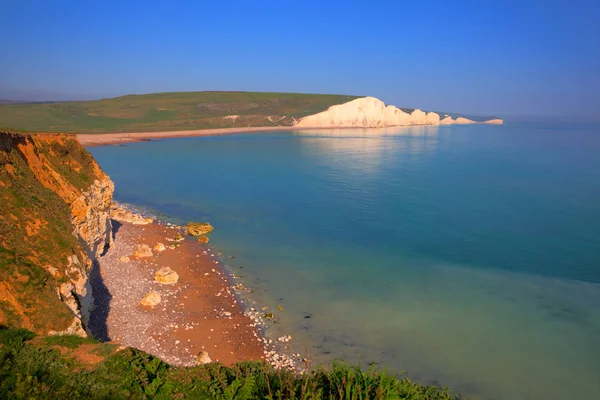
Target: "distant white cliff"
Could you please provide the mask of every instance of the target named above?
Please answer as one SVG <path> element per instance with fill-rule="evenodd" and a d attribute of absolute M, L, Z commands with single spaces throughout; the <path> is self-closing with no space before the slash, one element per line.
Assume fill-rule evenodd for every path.
<path fill-rule="evenodd" d="M 383 101 L 373 97 L 363 97 L 341 104 L 331 106 L 325 111 L 302 118 L 293 126 L 299 127 L 342 128 L 374 128 L 398 126 L 451 124 L 468 124 L 476 122 L 462 117 L 455 119 L 447 116 L 441 121 L 439 114 L 432 112 L 425 112 L 417 108 L 410 114 L 392 105 L 385 105 Z M 491 120 L 486 123 L 502 123 L 502 120 Z"/>
<path fill-rule="evenodd" d="M 441 125 L 452 124 L 470 124 L 477 123 L 474 121 L 463 117 L 459 117 L 455 119 L 449 116 L 446 116 L 446 117 L 439 121 Z"/>
<path fill-rule="evenodd" d="M 492 120 L 488 120 L 483 123 L 490 124 L 503 124 L 503 120 L 501 119 L 490 119 Z"/>

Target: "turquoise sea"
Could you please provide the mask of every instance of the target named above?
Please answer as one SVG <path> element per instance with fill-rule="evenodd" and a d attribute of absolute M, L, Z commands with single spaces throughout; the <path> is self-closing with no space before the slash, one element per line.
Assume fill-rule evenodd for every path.
<path fill-rule="evenodd" d="M 177 222 L 205 219 L 217 227 L 210 242 L 223 252 L 229 267 L 254 289 L 253 298 L 280 317 L 270 334 L 291 334 L 293 347 L 318 362 L 340 358 L 365 365 L 375 362 L 425 383 L 436 382 L 473 399 L 600 399 L 600 126 L 584 125 L 508 124 L 501 126 L 484 125 L 400 128 L 381 130 L 312 130 L 174 139 L 89 149 L 116 184 L 116 200 L 152 209 Z"/>

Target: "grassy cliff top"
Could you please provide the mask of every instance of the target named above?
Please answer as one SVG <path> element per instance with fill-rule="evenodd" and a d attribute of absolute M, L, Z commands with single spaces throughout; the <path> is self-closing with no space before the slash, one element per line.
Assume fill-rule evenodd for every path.
<path fill-rule="evenodd" d="M 0 104 L 0 126 L 9 126 L 15 129 L 30 131 L 50 131 L 92 133 L 133 132 L 190 130 L 229 127 L 268 126 L 291 126 L 295 119 L 323 111 L 332 105 L 344 103 L 357 98 L 356 96 L 312 94 L 247 92 L 174 92 L 124 96 L 94 101 L 83 101 L 17 104 Z"/>

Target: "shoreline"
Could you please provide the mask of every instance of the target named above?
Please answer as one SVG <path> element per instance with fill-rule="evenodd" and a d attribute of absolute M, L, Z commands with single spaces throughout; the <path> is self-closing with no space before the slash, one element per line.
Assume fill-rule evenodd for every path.
<path fill-rule="evenodd" d="M 280 126 L 270 126 L 266 127 L 256 127 L 220 128 L 193 130 L 152 132 L 110 133 L 75 134 L 82 146 L 90 147 L 93 146 L 112 145 L 126 143 L 130 143 L 147 141 L 155 139 L 175 138 L 199 136 L 211 136 L 231 134 L 256 132 L 277 131 L 284 131 L 296 129 L 294 127 Z M 310 128 L 301 128 L 304 129 L 312 129 Z"/>
<path fill-rule="evenodd" d="M 100 258 L 96 275 L 92 281 L 95 302 L 88 327 L 99 338 L 148 352 L 175 366 L 192 366 L 204 363 L 197 359 L 202 352 L 208 353 L 209 361 L 230 365 L 243 361 L 265 361 L 277 368 L 297 369 L 301 362 L 300 354 L 288 354 L 286 347 L 265 336 L 266 324 L 261 313 L 247 303 L 243 292 L 248 290 L 226 266 L 217 250 L 206 244 L 199 243 L 195 237 L 187 236 L 183 227 L 153 218 L 145 218 L 140 214 L 128 211 L 134 207 L 127 205 L 118 205 L 119 215 L 113 214 L 113 243 L 104 256 Z M 171 268 L 179 276 L 175 284 L 159 284 L 154 278 L 156 271 L 165 267 Z M 140 302 L 150 291 L 160 295 L 159 303 L 153 306 L 141 306 Z M 134 256 L 137 245 L 147 245 L 153 252 L 145 257 Z M 158 242 L 164 244 L 164 250 L 157 251 Z"/>
<path fill-rule="evenodd" d="M 417 127 L 449 126 L 447 125 L 433 125 L 423 124 L 421 125 L 404 125 L 380 127 L 339 127 L 335 126 L 327 127 L 321 127 L 311 126 L 307 127 L 287 126 L 240 127 L 173 131 L 141 132 L 103 133 L 77 133 L 76 136 L 81 145 L 85 147 L 112 145 L 150 141 L 160 139 L 223 135 L 244 133 L 301 130 L 323 130 L 334 129 L 353 130 L 376 129 L 404 128 Z M 471 124 L 492 124 L 485 120 L 484 122 L 474 122 Z M 463 124 L 449 124 L 452 125 L 465 125 Z"/>

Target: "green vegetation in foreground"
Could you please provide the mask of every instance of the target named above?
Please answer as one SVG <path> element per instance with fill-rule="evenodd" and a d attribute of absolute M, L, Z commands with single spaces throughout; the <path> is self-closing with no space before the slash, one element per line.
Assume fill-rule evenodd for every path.
<path fill-rule="evenodd" d="M 231 367 L 213 364 L 191 368 L 175 368 L 139 350 L 129 349 L 118 351 L 115 345 L 98 343 L 77 337 L 39 338 L 27 330 L 0 328 L 0 398 L 25 399 L 53 399 L 76 398 L 103 399 L 162 399 L 183 398 L 206 399 L 366 399 L 446 400 L 455 398 L 444 389 L 419 385 L 406 378 L 399 379 L 375 368 L 366 371 L 340 363 L 333 364 L 331 368 L 320 368 L 308 374 L 300 374 L 289 371 L 277 370 L 262 362 L 243 362 Z"/>
<path fill-rule="evenodd" d="M 216 128 L 259 126 L 291 126 L 295 119 L 323 111 L 332 105 L 344 103 L 357 98 L 356 96 L 311 94 L 245 92 L 176 92 L 139 95 L 131 95 L 94 101 L 85 101 L 15 104 L 0 104 L 0 125 L 28 131 L 49 131 L 95 133 L 190 130 Z"/>

